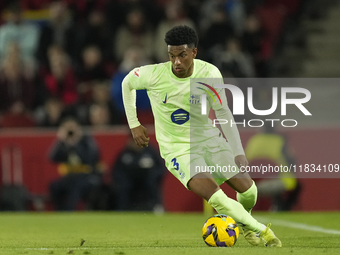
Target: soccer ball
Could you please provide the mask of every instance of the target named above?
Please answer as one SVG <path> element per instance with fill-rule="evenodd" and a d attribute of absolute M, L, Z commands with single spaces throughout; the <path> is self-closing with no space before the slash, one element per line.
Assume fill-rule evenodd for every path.
<path fill-rule="evenodd" d="M 217 214 L 207 219 L 202 229 L 202 233 L 203 239 L 208 246 L 221 247 L 232 247 L 236 242 L 239 236 L 239 229 L 235 221 L 229 216 L 221 214 Z"/>

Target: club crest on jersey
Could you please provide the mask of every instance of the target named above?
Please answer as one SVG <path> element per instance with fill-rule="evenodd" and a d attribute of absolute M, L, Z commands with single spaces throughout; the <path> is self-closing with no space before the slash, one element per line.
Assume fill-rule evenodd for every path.
<path fill-rule="evenodd" d="M 190 100 L 189 98 L 190 104 L 199 104 L 200 102 L 200 95 L 190 95 Z"/>
<path fill-rule="evenodd" d="M 134 76 L 138 77 L 139 79 L 140 75 L 139 74 L 140 70 L 138 67 L 134 72 Z"/>

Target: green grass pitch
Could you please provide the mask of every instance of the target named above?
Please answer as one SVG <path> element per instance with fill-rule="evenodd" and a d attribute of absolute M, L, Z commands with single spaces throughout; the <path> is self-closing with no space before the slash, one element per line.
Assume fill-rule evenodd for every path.
<path fill-rule="evenodd" d="M 204 254 L 233 254 L 237 255 L 278 254 L 340 254 L 340 212 L 314 213 L 254 213 L 255 217 L 265 223 L 273 222 L 272 228 L 283 243 L 283 248 L 252 247 L 240 236 L 235 246 L 230 248 L 214 248 L 206 246 L 201 236 L 201 229 L 208 216 L 201 214 L 173 214 L 155 215 L 148 213 L 119 213 L 115 212 L 107 213 L 96 213 L 82 212 L 78 213 L 0 213 L 0 255 L 9 254 L 13 255 L 24 254 L 61 254 L 140 255 L 153 254 L 162 255 L 193 254 L 197 255 Z"/>

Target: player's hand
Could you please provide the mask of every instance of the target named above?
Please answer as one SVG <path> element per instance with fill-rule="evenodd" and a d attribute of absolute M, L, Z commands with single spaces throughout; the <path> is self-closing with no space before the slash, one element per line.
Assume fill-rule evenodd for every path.
<path fill-rule="evenodd" d="M 66 140 L 67 136 L 67 131 L 65 129 L 61 128 L 59 128 L 57 134 L 57 136 L 58 140 L 59 140 L 63 142 Z"/>
<path fill-rule="evenodd" d="M 235 157 L 235 162 L 237 166 L 241 169 L 241 166 L 246 167 L 249 165 L 248 161 L 245 156 L 246 155 L 239 155 Z"/>
<path fill-rule="evenodd" d="M 140 125 L 140 126 L 131 129 L 132 135 L 136 144 L 141 147 L 148 147 L 149 142 L 150 138 L 148 137 L 147 130 L 144 126 Z"/>

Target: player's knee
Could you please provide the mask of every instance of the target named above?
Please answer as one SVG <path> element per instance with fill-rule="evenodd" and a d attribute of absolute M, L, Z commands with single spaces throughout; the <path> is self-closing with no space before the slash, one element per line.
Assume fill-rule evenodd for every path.
<path fill-rule="evenodd" d="M 219 186 L 213 178 L 208 178 L 205 176 L 199 176 L 197 175 L 191 179 L 188 183 L 188 188 L 196 194 L 203 198 L 207 201 L 211 198 L 213 194 L 217 192 L 220 189 Z"/>

